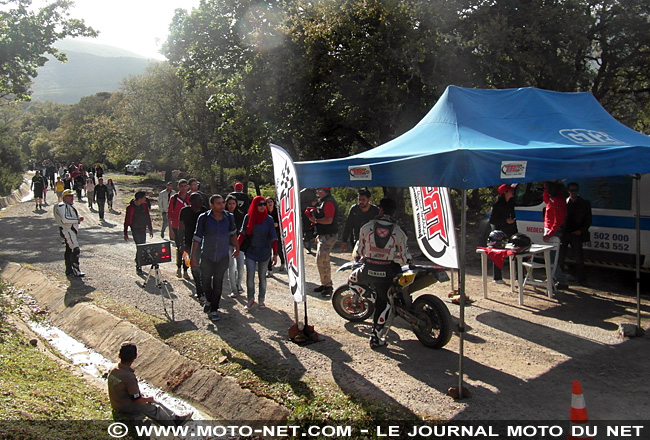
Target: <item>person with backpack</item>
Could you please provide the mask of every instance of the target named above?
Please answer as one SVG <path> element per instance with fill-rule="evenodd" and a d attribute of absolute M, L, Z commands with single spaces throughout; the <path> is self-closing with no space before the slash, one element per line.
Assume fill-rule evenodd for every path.
<path fill-rule="evenodd" d="M 198 219 L 193 239 L 190 263 L 192 269 L 200 265 L 201 277 L 201 285 L 206 297 L 206 302 L 204 310 L 212 321 L 219 321 L 218 311 L 222 294 L 224 276 L 229 264 L 230 259 L 229 244 L 233 245 L 235 249 L 232 257 L 236 258 L 239 253 L 239 246 L 234 216 L 225 210 L 225 202 L 221 195 L 215 194 L 210 197 L 210 205 L 211 209 L 201 214 Z"/>
<path fill-rule="evenodd" d="M 179 233 L 183 238 L 183 252 L 191 253 L 194 234 L 196 229 L 197 222 L 200 215 L 207 210 L 203 205 L 203 198 L 199 193 L 190 194 L 190 206 L 185 207 L 181 210 L 179 218 Z M 200 303 L 205 303 L 205 298 L 201 283 L 201 275 L 200 266 L 195 267 L 191 267 L 192 276 L 195 284 L 197 298 Z"/>
<path fill-rule="evenodd" d="M 178 182 L 178 193 L 174 194 L 169 200 L 169 204 L 167 213 L 170 229 L 170 239 L 175 241 L 176 249 L 177 277 L 181 278 L 189 279 L 188 268 L 184 265 L 182 260 L 183 242 L 183 237 L 179 232 L 180 211 L 185 207 L 190 205 L 189 185 L 187 179 L 180 179 Z"/>
<path fill-rule="evenodd" d="M 133 239 L 136 245 L 146 243 L 146 230 L 149 230 L 150 237 L 153 237 L 152 222 L 150 217 L 148 204 L 146 202 L 146 193 L 143 191 L 138 191 L 127 207 L 126 212 L 124 226 L 124 240 L 129 241 L 128 230 L 130 226 Z M 136 253 L 136 273 L 142 276 L 142 270 L 137 258 L 137 251 Z"/>

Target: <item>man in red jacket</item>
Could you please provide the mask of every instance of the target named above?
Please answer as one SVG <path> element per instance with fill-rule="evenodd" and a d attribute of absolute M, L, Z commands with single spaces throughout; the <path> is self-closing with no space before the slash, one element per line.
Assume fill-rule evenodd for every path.
<path fill-rule="evenodd" d="M 127 207 L 126 212 L 124 226 L 124 240 L 129 241 L 128 230 L 130 226 L 133 239 L 136 245 L 136 251 L 138 244 L 146 243 L 146 231 L 148 228 L 151 237 L 153 237 L 152 223 L 146 198 L 146 193 L 143 191 L 138 191 Z M 142 275 L 142 270 L 137 259 L 137 251 L 136 254 L 136 271 L 138 275 Z"/>
<path fill-rule="evenodd" d="M 566 216 L 567 208 L 563 183 L 553 181 L 544 183 L 543 200 L 546 205 L 544 212 L 544 230 L 543 241 L 554 244 L 559 243 Z M 555 269 L 554 276 L 556 282 L 555 287 L 558 289 L 568 289 L 568 281 L 558 264 Z M 553 261 L 555 257 L 555 253 L 551 251 L 551 257 Z"/>
<path fill-rule="evenodd" d="M 188 269 L 183 263 L 182 259 L 183 245 L 183 235 L 179 233 L 180 217 L 180 213 L 183 208 L 190 205 L 189 185 L 187 179 L 181 179 L 178 183 L 178 193 L 173 195 L 170 199 L 167 213 L 170 229 L 170 239 L 174 240 L 176 245 L 177 277 L 180 278 L 190 279 L 187 271 Z"/>

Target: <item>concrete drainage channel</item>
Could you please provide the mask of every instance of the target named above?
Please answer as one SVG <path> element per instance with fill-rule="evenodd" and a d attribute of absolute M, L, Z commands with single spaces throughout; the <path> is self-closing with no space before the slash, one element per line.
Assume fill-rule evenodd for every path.
<path fill-rule="evenodd" d="M 65 287 L 55 286 L 38 270 L 13 263 L 1 262 L 2 280 L 28 292 L 37 301 L 40 307 L 49 310 L 52 326 L 58 327 L 73 338 L 100 354 L 111 362 L 115 362 L 121 343 L 128 340 L 138 344 L 138 358 L 134 365 L 139 378 L 167 393 L 173 393 L 176 398 L 184 400 L 214 420 L 226 420 L 247 422 L 264 421 L 279 423 L 286 421 L 289 412 L 276 402 L 256 395 L 249 390 L 242 389 L 235 381 L 184 357 L 163 342 L 141 330 L 129 322 L 116 317 L 105 310 L 85 302 L 70 302 L 66 297 Z"/>
<path fill-rule="evenodd" d="M 105 372 L 109 371 L 116 363 L 111 361 L 95 351 L 87 347 L 82 343 L 73 338 L 57 327 L 32 321 L 27 323 L 32 330 L 45 339 L 51 345 L 65 357 L 85 372 L 97 378 L 103 378 Z M 159 402 L 163 403 L 167 407 L 177 413 L 185 413 L 192 410 L 194 420 L 203 420 L 205 418 L 197 409 L 180 399 L 174 397 L 157 388 L 151 386 L 143 381 L 138 382 L 143 395 L 152 396 Z"/>

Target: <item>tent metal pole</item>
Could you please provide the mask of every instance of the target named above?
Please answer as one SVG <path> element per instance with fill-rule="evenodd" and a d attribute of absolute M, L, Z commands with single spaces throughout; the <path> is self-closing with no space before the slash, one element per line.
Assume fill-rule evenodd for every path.
<path fill-rule="evenodd" d="M 634 174 L 634 189 L 636 193 L 636 213 L 635 217 L 636 223 L 636 324 L 639 329 L 641 328 L 641 196 L 639 190 L 639 183 L 641 180 L 641 174 Z"/>
<path fill-rule="evenodd" d="M 466 220 L 467 198 L 467 190 L 463 188 L 462 193 L 461 216 L 460 260 L 459 269 L 459 286 L 460 302 L 459 323 L 458 327 L 459 335 L 459 350 L 458 373 L 458 393 L 459 399 L 463 399 L 463 367 L 464 345 L 465 319 L 465 303 L 466 299 L 465 292 L 465 271 L 466 249 Z"/>

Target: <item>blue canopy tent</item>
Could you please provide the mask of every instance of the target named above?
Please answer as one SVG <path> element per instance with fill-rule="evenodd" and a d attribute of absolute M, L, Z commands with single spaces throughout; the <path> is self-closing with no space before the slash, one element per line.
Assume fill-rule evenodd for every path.
<path fill-rule="evenodd" d="M 393 140 L 368 151 L 345 158 L 295 163 L 301 187 L 334 186 L 442 186 L 458 189 L 480 188 L 508 182 L 540 181 L 568 177 L 596 177 L 650 172 L 650 137 L 634 131 L 615 120 L 590 93 L 564 93 L 531 88 L 496 90 L 469 89 L 449 86 L 430 112 L 412 129 Z M 501 174 L 503 162 L 521 162 L 526 164 L 525 174 L 506 179 Z"/>
<path fill-rule="evenodd" d="M 634 131 L 615 120 L 590 93 L 567 93 L 528 88 L 497 90 L 468 89 L 450 85 L 436 104 L 415 127 L 393 140 L 368 151 L 345 158 L 295 163 L 300 187 L 337 186 L 441 186 L 462 190 L 463 199 L 460 248 L 461 339 L 459 369 L 459 389 L 462 384 L 462 361 L 465 293 L 464 288 L 465 214 L 466 190 L 494 185 L 560 179 L 650 173 L 650 137 Z M 637 232 L 637 310 L 640 303 L 638 282 L 639 258 L 639 236 Z"/>

